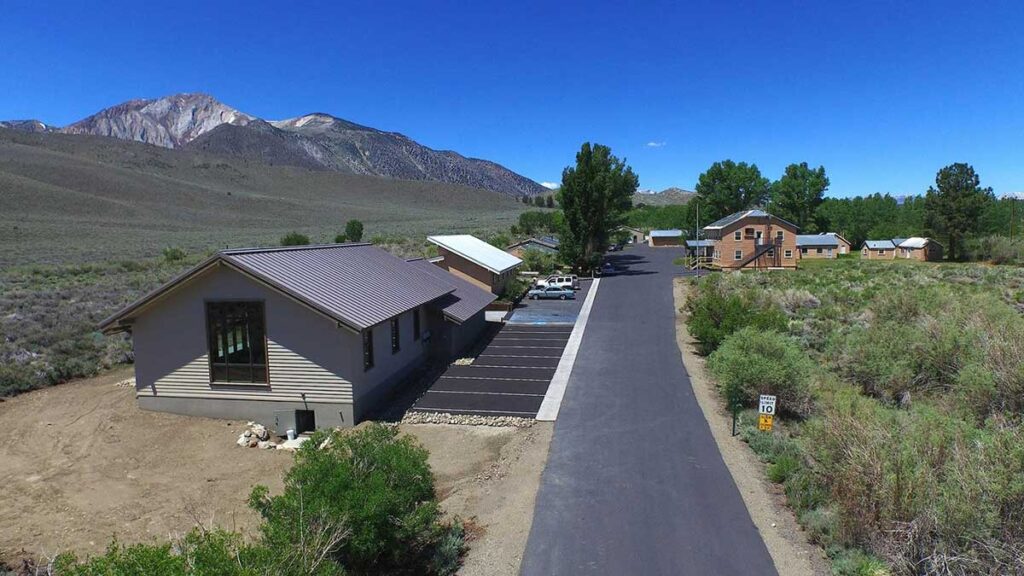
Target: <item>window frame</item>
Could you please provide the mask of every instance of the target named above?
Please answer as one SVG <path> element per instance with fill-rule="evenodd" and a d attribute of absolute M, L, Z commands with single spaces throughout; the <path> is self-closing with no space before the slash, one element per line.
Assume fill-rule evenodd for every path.
<path fill-rule="evenodd" d="M 206 348 L 208 368 L 208 378 L 211 386 L 254 386 L 265 387 L 270 385 L 269 357 L 265 301 L 261 299 L 204 299 L 204 319 L 206 334 Z M 254 343 L 251 324 L 246 321 L 246 337 L 249 353 L 248 367 L 249 380 L 231 379 L 231 365 L 239 366 L 243 364 L 226 361 L 228 344 L 226 339 L 227 329 L 223 330 L 224 338 L 220 343 L 225 348 L 225 362 L 215 362 L 214 341 L 214 327 L 211 314 L 211 307 L 230 305 L 250 305 L 256 308 L 262 329 L 262 341 Z M 252 352 L 257 348 L 262 350 L 263 363 L 254 363 Z M 222 367 L 225 376 L 218 379 L 216 367 Z M 262 380 L 256 377 L 257 368 L 262 367 Z M 222 324 L 226 324 L 223 311 L 218 318 Z"/>
<path fill-rule="evenodd" d="M 776 239 L 779 239 L 784 240 L 785 236 L 784 235 L 784 230 L 777 230 L 776 233 Z"/>
<path fill-rule="evenodd" d="M 793 255 L 792 250 L 788 249 L 784 250 L 784 258 L 788 259 L 792 259 Z"/>
<path fill-rule="evenodd" d="M 363 365 L 364 372 L 368 371 L 375 366 L 374 348 L 373 339 L 373 328 L 367 328 L 362 333 Z"/>
<path fill-rule="evenodd" d="M 400 315 L 390 318 L 391 352 L 393 355 L 399 353 L 401 349 L 400 319 Z"/>
<path fill-rule="evenodd" d="M 734 240 L 742 240 L 743 232 L 742 230 L 738 229 L 734 232 Z"/>
<path fill-rule="evenodd" d="M 743 251 L 741 250 L 735 250 L 734 253 L 734 260 L 737 261 L 742 260 L 743 256 Z"/>

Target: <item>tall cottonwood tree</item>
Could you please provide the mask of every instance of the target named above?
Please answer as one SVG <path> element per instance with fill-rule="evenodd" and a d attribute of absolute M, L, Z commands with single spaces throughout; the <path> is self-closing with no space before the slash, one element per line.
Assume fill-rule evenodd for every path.
<path fill-rule="evenodd" d="M 706 171 L 700 175 L 695 188 L 702 212 L 702 219 L 709 222 L 736 212 L 763 205 L 769 199 L 770 185 L 769 179 L 763 177 L 755 164 L 737 163 L 731 160 L 716 162 Z"/>
<path fill-rule="evenodd" d="M 625 222 L 625 216 L 632 206 L 632 197 L 638 186 L 638 177 L 626 163 L 612 154 L 608 146 L 588 143 L 583 144 L 576 156 L 576 165 L 564 168 L 557 200 L 564 214 L 559 250 L 563 260 L 572 265 L 575 270 L 584 271 L 596 267 L 613 231 Z"/>
<path fill-rule="evenodd" d="M 981 217 L 987 206 L 995 199 L 991 188 L 981 188 L 979 177 L 971 165 L 964 163 L 954 163 L 939 170 L 936 176 L 936 183 L 934 187 L 929 187 L 925 197 L 925 226 L 947 241 L 946 253 L 949 260 L 955 260 L 961 252 L 965 236 L 978 230 L 981 223 Z"/>
<path fill-rule="evenodd" d="M 787 166 L 782 177 L 771 186 L 771 213 L 798 225 L 802 231 L 811 231 L 817 208 L 824 202 L 824 194 L 830 183 L 823 166 L 813 169 L 805 162 Z"/>

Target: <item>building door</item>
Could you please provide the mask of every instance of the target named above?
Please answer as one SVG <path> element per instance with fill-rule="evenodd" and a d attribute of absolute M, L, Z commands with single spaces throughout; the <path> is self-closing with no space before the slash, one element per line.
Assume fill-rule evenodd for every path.
<path fill-rule="evenodd" d="M 757 230 L 759 231 L 755 231 L 755 241 L 756 245 L 760 245 L 763 244 L 763 231 Z"/>

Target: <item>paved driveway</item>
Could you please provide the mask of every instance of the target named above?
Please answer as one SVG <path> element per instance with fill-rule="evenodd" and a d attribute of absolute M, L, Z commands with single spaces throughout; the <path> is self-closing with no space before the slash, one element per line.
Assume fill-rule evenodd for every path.
<path fill-rule="evenodd" d="M 576 322 L 582 306 L 592 286 L 592 280 L 581 280 L 580 289 L 576 293 L 575 299 L 562 301 L 554 299 L 546 300 L 533 300 L 524 298 L 515 308 L 505 321 L 510 324 L 553 325 L 567 325 L 571 327 Z"/>
<path fill-rule="evenodd" d="M 561 408 L 535 508 L 533 524 L 521 570 L 524 575 L 610 574 L 615 575 L 771 575 L 777 572 L 727 469 L 692 391 L 675 342 L 672 288 L 674 258 L 682 255 L 682 249 L 635 246 L 611 257 L 622 270 L 602 279 Z"/>

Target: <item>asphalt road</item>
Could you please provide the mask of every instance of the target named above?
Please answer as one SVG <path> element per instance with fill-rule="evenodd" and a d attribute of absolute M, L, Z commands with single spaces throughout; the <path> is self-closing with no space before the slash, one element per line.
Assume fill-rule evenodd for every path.
<path fill-rule="evenodd" d="M 681 249 L 637 246 L 609 258 L 625 269 L 602 279 L 561 408 L 537 500 L 532 527 L 521 568 L 523 575 L 611 574 L 616 575 L 776 575 L 772 560 L 722 459 L 691 388 L 675 341 L 672 286 L 674 258 L 681 255 Z"/>

